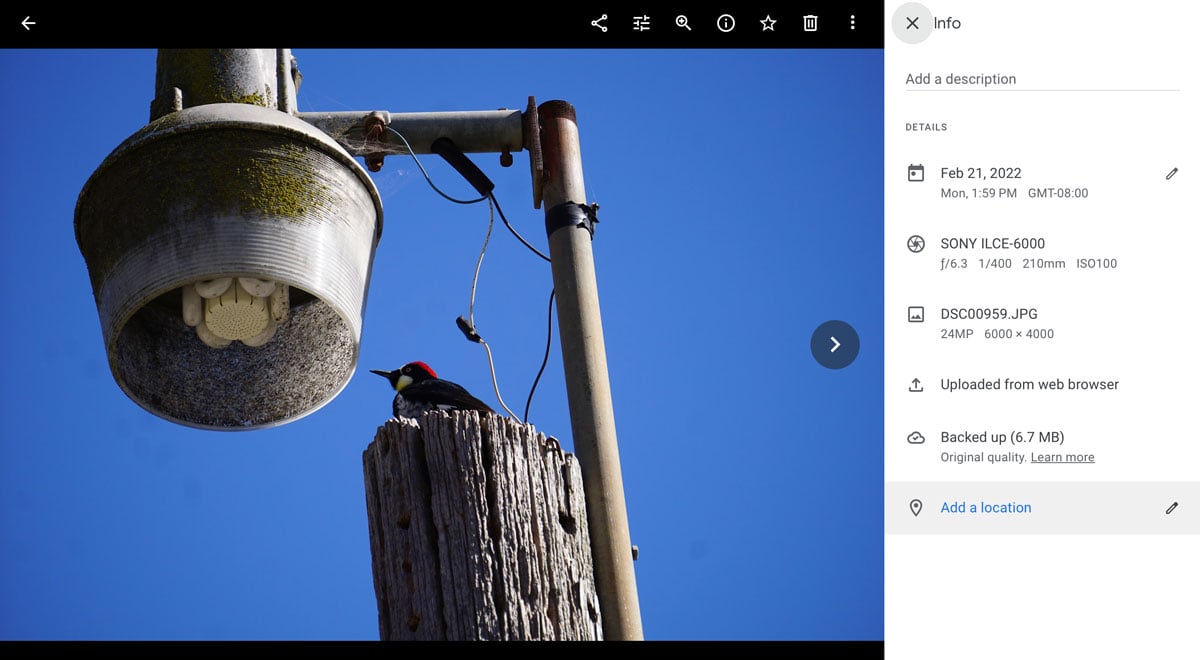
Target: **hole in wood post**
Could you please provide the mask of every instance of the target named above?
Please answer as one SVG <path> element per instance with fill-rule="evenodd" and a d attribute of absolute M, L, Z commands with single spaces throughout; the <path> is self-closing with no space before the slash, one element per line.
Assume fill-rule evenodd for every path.
<path fill-rule="evenodd" d="M 577 531 L 577 523 L 574 517 L 560 510 L 559 515 L 559 521 L 560 525 L 567 534 L 574 535 Z"/>
<path fill-rule="evenodd" d="M 409 529 L 411 522 L 411 511 L 405 511 L 400 514 L 397 519 L 397 523 L 401 530 L 405 530 Z"/>
<path fill-rule="evenodd" d="M 410 560 L 406 559 L 402 563 L 402 569 L 407 573 L 412 573 L 412 564 Z"/>
<path fill-rule="evenodd" d="M 410 631 L 415 632 L 417 631 L 421 618 L 416 613 L 412 613 L 408 621 L 408 627 Z"/>

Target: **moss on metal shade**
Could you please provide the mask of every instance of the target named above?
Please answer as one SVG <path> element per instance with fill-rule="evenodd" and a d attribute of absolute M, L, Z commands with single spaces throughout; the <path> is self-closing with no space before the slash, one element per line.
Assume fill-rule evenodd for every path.
<path fill-rule="evenodd" d="M 134 401 L 156 415 L 194 427 L 233 430 L 279 425 L 306 415 L 330 401 L 345 385 L 354 372 L 372 262 L 382 229 L 382 208 L 374 184 L 354 159 L 324 133 L 286 113 L 245 104 L 219 103 L 189 108 L 163 116 L 135 133 L 107 157 L 81 191 L 75 214 L 76 238 L 88 266 L 110 366 L 117 383 Z M 222 276 L 251 276 L 292 286 L 292 311 L 273 339 L 258 349 L 237 344 L 218 350 L 205 346 L 182 320 L 179 288 L 187 283 Z"/>

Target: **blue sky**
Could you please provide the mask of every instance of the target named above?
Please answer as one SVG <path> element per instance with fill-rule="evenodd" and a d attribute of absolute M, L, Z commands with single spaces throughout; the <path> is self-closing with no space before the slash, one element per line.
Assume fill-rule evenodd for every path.
<path fill-rule="evenodd" d="M 477 51 L 297 51 L 301 111 L 384 110 L 404 112 L 524 108 L 527 97 L 569 100 L 578 111 L 587 195 L 602 207 L 594 245 L 620 448 L 644 626 L 647 639 L 883 639 L 882 51 Z M 270 430 L 224 433 L 185 428 L 152 416 L 124 396 L 109 373 L 87 271 L 73 234 L 74 205 L 84 182 L 110 151 L 145 123 L 154 89 L 154 51 L 7 51 L 0 51 L 0 286 L 5 364 L 0 381 L 0 639 L 378 639 L 360 455 L 390 411 L 391 392 L 369 369 L 391 369 L 418 358 L 494 405 L 483 348 L 463 340 L 453 320 L 467 311 L 472 270 L 487 226 L 486 207 L 449 205 L 428 188 L 410 158 L 390 157 L 376 178 L 386 214 L 367 307 L 358 372 L 336 400 L 304 419 Z M 475 310 L 477 325 L 496 353 L 502 394 L 519 413 L 542 356 L 550 280 L 548 267 L 498 227 L 485 258 Z M 471 156 L 492 179 L 508 218 L 537 246 L 546 246 L 541 211 L 532 208 L 527 159 L 505 170 L 494 155 Z M 819 366 L 808 351 L 811 332 L 831 318 L 850 322 L 863 340 L 858 361 L 836 372 Z M 530 421 L 571 445 L 558 336 Z M 423 161 L 441 188 L 465 198 L 473 192 L 452 169 L 430 156 Z"/>

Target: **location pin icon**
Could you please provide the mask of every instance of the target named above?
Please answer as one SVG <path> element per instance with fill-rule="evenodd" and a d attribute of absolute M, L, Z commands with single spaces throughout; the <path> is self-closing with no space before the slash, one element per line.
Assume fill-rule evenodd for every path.
<path fill-rule="evenodd" d="M 923 502 L 919 499 L 912 499 L 909 504 L 912 512 L 914 516 L 918 516 L 922 510 Z"/>

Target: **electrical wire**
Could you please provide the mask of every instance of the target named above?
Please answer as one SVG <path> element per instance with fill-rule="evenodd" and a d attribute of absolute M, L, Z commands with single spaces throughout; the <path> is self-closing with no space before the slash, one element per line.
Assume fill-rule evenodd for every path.
<path fill-rule="evenodd" d="M 527 241 L 509 222 L 493 192 L 475 199 L 467 200 L 455 198 L 445 193 L 435 185 L 405 137 L 389 125 L 384 127 L 400 139 L 432 189 L 448 201 L 466 205 L 478 203 L 487 200 L 489 211 L 489 221 L 486 235 L 477 260 L 473 275 L 470 295 L 467 328 L 462 328 L 460 316 L 460 327 L 468 339 L 482 345 L 486 351 L 493 388 L 500 406 L 512 417 L 517 418 L 516 414 L 506 405 L 500 393 L 496 374 L 493 355 L 489 345 L 476 331 L 474 317 L 474 305 L 481 268 L 494 226 L 494 216 L 498 213 L 503 223 L 513 236 L 535 254 L 547 262 L 551 262 L 550 258 Z M 549 300 L 546 349 L 541 365 L 530 389 L 524 412 L 523 423 L 528 423 L 529 413 L 534 394 L 547 365 L 552 345 L 553 312 L 555 292 L 552 288 Z"/>
<path fill-rule="evenodd" d="M 489 244 L 494 224 L 494 220 L 492 212 L 492 205 L 489 200 L 489 222 L 485 238 L 478 257 L 472 280 L 469 304 L 469 312 L 468 317 L 471 327 L 474 328 L 474 319 L 473 312 L 479 275 L 486 250 Z"/>
<path fill-rule="evenodd" d="M 487 355 L 490 373 L 495 394 L 500 405 L 511 417 L 516 418 L 515 414 L 505 403 L 500 393 L 496 376 L 493 356 L 489 345 L 478 333 L 475 329 L 475 324 L 473 312 L 478 280 L 482 264 L 490 239 L 494 225 L 494 216 L 492 212 L 493 205 L 489 199 L 489 220 L 487 232 L 476 264 L 472 280 L 468 317 L 470 330 L 474 335 L 468 337 L 485 348 Z"/>
<path fill-rule="evenodd" d="M 552 260 L 546 255 L 533 246 L 521 236 L 509 222 L 499 205 L 493 192 L 487 196 L 491 199 L 504 224 L 515 237 L 530 250 L 547 262 Z"/>
<path fill-rule="evenodd" d="M 533 396 L 549 360 L 552 342 L 553 314 L 555 295 L 555 289 L 552 288 L 549 299 L 546 348 L 541 365 L 530 389 L 525 408 L 523 422 L 528 425 L 529 413 Z"/>
<path fill-rule="evenodd" d="M 500 395 L 494 366 L 492 353 L 489 346 L 486 341 L 480 339 L 479 343 L 484 347 L 487 354 L 492 381 L 495 393 L 500 404 L 509 415 L 511 417 L 515 419 L 517 417 L 513 411 L 508 408 Z"/>
<path fill-rule="evenodd" d="M 531 244 L 512 226 L 503 212 L 493 191 L 478 198 L 466 200 L 453 197 L 444 192 L 435 185 L 405 137 L 393 128 L 389 126 L 384 126 L 387 130 L 400 139 L 432 189 L 444 198 L 452 202 L 465 205 L 477 203 L 487 200 L 491 201 L 507 229 L 525 246 L 545 261 L 550 262 L 550 258 Z"/>
<path fill-rule="evenodd" d="M 428 183 L 434 191 L 449 201 L 463 205 L 478 203 L 488 199 L 490 195 L 486 195 L 475 199 L 466 200 L 455 198 L 445 193 L 435 185 L 410 145 L 404 136 L 393 128 L 386 126 L 385 128 L 401 140 Z"/>

